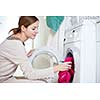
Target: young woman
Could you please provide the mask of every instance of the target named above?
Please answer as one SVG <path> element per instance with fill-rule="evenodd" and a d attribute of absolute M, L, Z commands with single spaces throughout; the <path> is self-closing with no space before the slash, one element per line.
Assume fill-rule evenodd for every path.
<path fill-rule="evenodd" d="M 54 77 L 54 73 L 61 71 L 67 70 L 70 69 L 71 65 L 70 66 L 71 62 L 64 63 L 56 66 L 44 69 L 36 69 L 32 68 L 31 62 L 29 61 L 28 56 L 32 55 L 31 54 L 31 52 L 27 55 L 25 50 L 24 43 L 24 42 L 30 38 L 31 39 L 35 39 L 36 36 L 38 32 L 39 21 L 37 17 L 33 16 L 22 16 L 19 18 L 18 27 L 19 28 L 14 28 L 9 31 L 14 33 L 8 37 L 4 42 L 0 44 L 0 82 L 11 83 L 34 82 L 46 82 L 42 80 L 44 80 L 49 78 L 53 78 Z M 21 70 L 22 70 L 25 77 L 25 79 L 16 79 L 13 75 L 15 72 L 18 66 L 20 66 Z"/>

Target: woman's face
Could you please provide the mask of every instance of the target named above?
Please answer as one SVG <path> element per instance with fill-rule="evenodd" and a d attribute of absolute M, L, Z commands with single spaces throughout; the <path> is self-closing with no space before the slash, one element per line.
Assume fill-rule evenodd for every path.
<path fill-rule="evenodd" d="M 36 22 L 30 25 L 26 28 L 24 32 L 26 37 L 32 39 L 34 39 L 36 36 L 38 32 L 39 22 L 40 21 L 36 21 Z"/>

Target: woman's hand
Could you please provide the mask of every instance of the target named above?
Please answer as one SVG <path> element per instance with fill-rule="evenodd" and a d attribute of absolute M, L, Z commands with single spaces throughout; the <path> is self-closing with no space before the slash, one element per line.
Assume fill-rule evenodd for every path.
<path fill-rule="evenodd" d="M 27 54 L 27 57 L 33 56 L 32 55 L 35 50 L 36 49 L 34 49 L 30 50 Z"/>
<path fill-rule="evenodd" d="M 63 71 L 71 69 L 71 66 L 72 62 L 65 62 L 65 63 L 54 66 L 54 72 L 55 72 Z"/>

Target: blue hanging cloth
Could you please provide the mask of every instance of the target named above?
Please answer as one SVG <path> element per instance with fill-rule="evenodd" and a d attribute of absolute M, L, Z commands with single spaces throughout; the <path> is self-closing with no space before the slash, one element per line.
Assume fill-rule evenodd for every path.
<path fill-rule="evenodd" d="M 53 32 L 57 32 L 57 31 L 59 28 L 61 24 L 64 19 L 64 16 L 47 16 L 46 19 L 47 26 L 53 30 Z"/>

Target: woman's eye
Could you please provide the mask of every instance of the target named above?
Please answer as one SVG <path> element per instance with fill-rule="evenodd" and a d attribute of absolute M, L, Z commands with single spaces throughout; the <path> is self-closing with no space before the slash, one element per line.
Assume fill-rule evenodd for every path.
<path fill-rule="evenodd" d="M 32 29 L 32 30 L 36 30 L 34 29 L 36 28 Z"/>
<path fill-rule="evenodd" d="M 37 27 L 33 28 L 31 29 L 34 30 L 38 29 L 38 27 Z"/>

